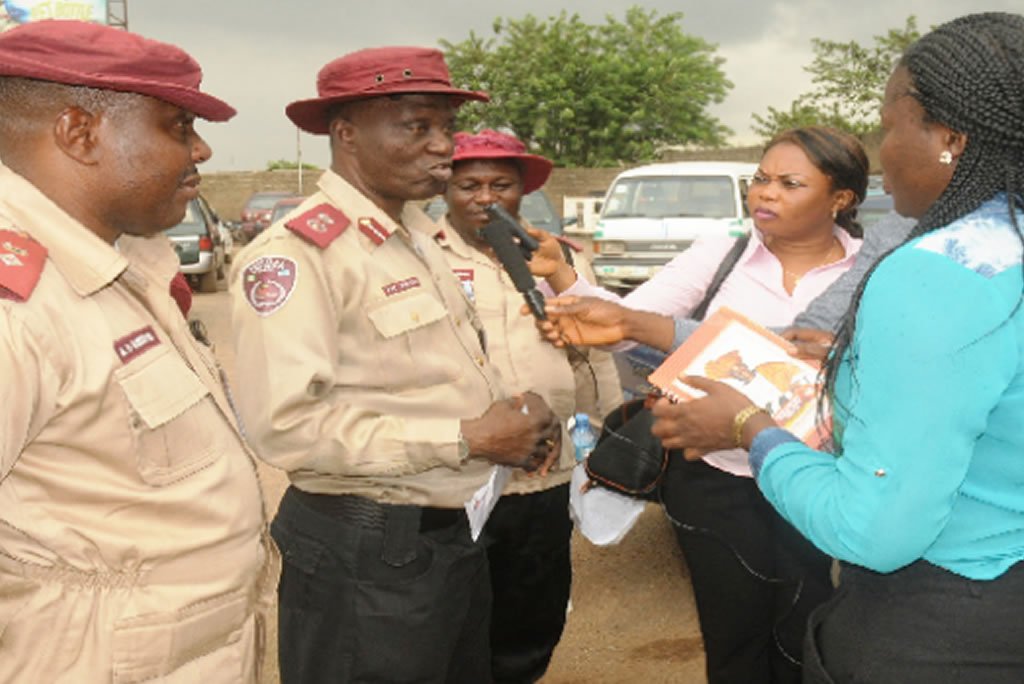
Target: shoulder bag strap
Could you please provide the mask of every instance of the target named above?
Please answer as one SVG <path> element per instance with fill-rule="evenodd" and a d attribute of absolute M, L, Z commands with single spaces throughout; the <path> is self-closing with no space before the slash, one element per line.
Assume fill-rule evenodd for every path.
<path fill-rule="evenodd" d="M 750 237 L 749 233 L 738 238 L 732 247 L 723 259 L 706 291 L 703 299 L 691 313 L 689 318 L 699 321 L 703 321 L 711 301 L 718 292 L 722 284 L 731 272 L 749 243 Z"/>

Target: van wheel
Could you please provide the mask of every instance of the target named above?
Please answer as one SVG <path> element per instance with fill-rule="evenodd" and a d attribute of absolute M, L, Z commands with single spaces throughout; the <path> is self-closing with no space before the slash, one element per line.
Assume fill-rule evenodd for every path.
<path fill-rule="evenodd" d="M 218 278 L 216 270 L 212 270 L 199 276 L 199 291 L 202 293 L 213 293 L 217 291 Z"/>

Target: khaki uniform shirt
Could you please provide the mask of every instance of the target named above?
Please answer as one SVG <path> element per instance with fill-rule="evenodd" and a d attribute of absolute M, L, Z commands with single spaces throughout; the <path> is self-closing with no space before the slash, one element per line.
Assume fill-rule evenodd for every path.
<path fill-rule="evenodd" d="M 560 419 L 563 426 L 562 451 L 556 466 L 544 478 L 516 470 L 504 491 L 508 494 L 528 493 L 546 489 L 569 482 L 575 461 L 575 449 L 565 430 L 566 422 L 577 412 L 591 413 L 596 425 L 600 425 L 598 396 L 603 393 L 612 394 L 610 401 L 622 402 L 613 362 L 605 352 L 590 361 L 609 366 L 614 380 L 609 388 L 604 380 L 599 384 L 587 368 L 587 360 L 578 358 L 570 362 L 571 354 L 544 341 L 537 330 L 533 318 L 520 313 L 524 300 L 501 265 L 465 241 L 443 216 L 430 230 L 436 241 L 442 248 L 453 271 L 477 309 L 487 335 L 489 356 L 500 372 L 510 391 L 520 392 L 533 391 L 542 397 Z M 604 368 L 599 376 L 605 379 L 608 368 Z"/>
<path fill-rule="evenodd" d="M 30 251 L 48 249 L 37 285 L 30 293 L 0 290 L 0 540 L 0 682 L 220 684 L 257 681 L 262 648 L 261 601 L 269 601 L 272 580 L 262 498 L 253 460 L 240 438 L 215 359 L 192 336 L 168 289 L 178 262 L 165 237 L 120 239 L 116 250 L 75 221 L 20 176 L 0 166 L 0 230 L 14 231 L 0 236 L 0 275 L 8 284 L 24 275 Z"/>
<path fill-rule="evenodd" d="M 598 348 L 583 347 L 579 350 L 586 354 L 589 363 L 574 362 L 574 371 L 576 376 L 577 400 L 577 411 L 587 412 L 591 417 L 591 424 L 600 430 L 604 417 L 623 403 L 623 395 L 621 381 L 612 353 Z M 578 253 L 574 259 L 574 267 L 579 277 L 593 284 L 598 282 L 590 262 Z M 553 292 L 545 293 L 554 296 Z"/>
<path fill-rule="evenodd" d="M 359 495 L 386 503 L 458 508 L 486 481 L 492 466 L 476 458 L 461 465 L 458 444 L 460 420 L 478 417 L 496 400 L 506 396 L 498 374 L 487 359 L 481 343 L 482 327 L 439 250 L 427 234 L 407 228 L 430 220 L 420 209 L 408 204 L 400 226 L 337 174 L 327 171 L 319 181 L 320 191 L 256 238 L 235 260 L 231 289 L 238 381 L 238 404 L 248 436 L 261 459 L 288 472 L 293 485 L 310 492 Z M 303 237 L 285 224 L 307 231 Z"/>

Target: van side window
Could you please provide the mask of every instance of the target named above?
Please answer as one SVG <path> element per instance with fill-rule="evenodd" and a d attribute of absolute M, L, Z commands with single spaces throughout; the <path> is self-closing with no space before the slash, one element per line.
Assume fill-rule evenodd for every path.
<path fill-rule="evenodd" d="M 741 200 L 742 214 L 743 218 L 750 218 L 749 207 L 748 209 L 747 200 L 749 191 L 750 177 L 740 177 L 738 180 Z"/>

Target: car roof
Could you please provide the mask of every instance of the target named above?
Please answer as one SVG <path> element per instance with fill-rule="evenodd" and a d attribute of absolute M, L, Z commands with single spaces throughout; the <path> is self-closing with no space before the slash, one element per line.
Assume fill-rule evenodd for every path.
<path fill-rule="evenodd" d="M 639 176 L 679 176 L 702 175 L 735 175 L 753 174 L 757 168 L 757 164 L 740 162 L 674 162 L 651 164 L 638 167 L 624 171 L 616 178 L 629 178 Z"/>
<path fill-rule="evenodd" d="M 275 204 L 275 208 L 283 206 L 297 206 L 305 201 L 306 197 L 302 196 L 290 196 L 284 198 L 280 200 Z"/>
<path fill-rule="evenodd" d="M 264 197 L 277 196 L 286 197 L 294 195 L 294 193 L 287 191 L 257 191 L 252 193 L 251 193 L 250 197 Z"/>
<path fill-rule="evenodd" d="M 891 195 L 883 193 L 873 193 L 869 192 L 858 208 L 869 209 L 893 209 L 893 199 Z"/>

